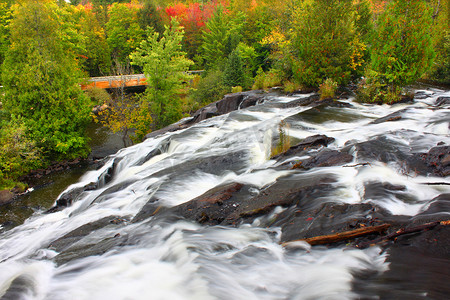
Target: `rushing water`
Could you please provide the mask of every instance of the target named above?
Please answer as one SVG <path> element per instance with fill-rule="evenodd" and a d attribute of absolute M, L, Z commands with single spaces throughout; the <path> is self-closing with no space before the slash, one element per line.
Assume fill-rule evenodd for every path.
<path fill-rule="evenodd" d="M 420 183 L 437 181 L 450 183 L 448 178 L 434 178 L 405 174 L 400 162 L 384 164 L 375 161 L 365 168 L 326 167 L 300 171 L 275 168 L 282 163 L 268 158 L 280 121 L 284 119 L 290 125 L 288 132 L 293 139 L 300 140 L 315 134 L 323 134 L 336 139 L 328 148 L 341 150 L 348 141 L 361 142 L 382 136 L 415 152 L 425 152 L 440 142 L 450 144 L 449 129 L 450 109 L 434 110 L 432 106 L 438 97 L 450 93 L 437 90 L 427 90 L 427 99 L 417 99 L 413 105 L 382 106 L 356 104 L 350 98 L 351 107 L 329 107 L 317 115 L 307 107 L 290 107 L 286 104 L 304 96 L 300 95 L 269 98 L 262 104 L 203 121 L 187 129 L 166 134 L 120 151 L 110 157 L 101 169 L 85 173 L 79 182 L 66 189 L 71 190 L 98 181 L 98 188 L 80 194 L 71 206 L 54 213 L 36 212 L 21 225 L 0 235 L 0 299 L 358 299 L 360 290 L 372 290 L 371 297 L 376 298 L 377 288 L 353 288 L 358 277 L 360 285 L 372 285 L 366 278 L 389 270 L 388 255 L 377 246 L 366 249 L 312 247 L 302 241 L 285 248 L 279 245 L 281 232 L 279 228 L 260 228 L 258 220 L 237 227 L 205 226 L 178 218 L 149 218 L 139 222 L 130 221 L 150 199 L 158 199 L 160 206 L 171 207 L 186 202 L 221 184 L 237 182 L 252 186 L 254 194 L 283 176 L 304 182 L 313 177 L 332 174 L 337 179 L 335 191 L 319 200 L 354 204 L 366 202 L 375 203 L 395 215 L 413 216 L 428 208 L 431 199 L 450 190 L 448 186 L 424 185 Z M 401 197 L 364 197 L 364 184 L 372 181 L 386 182 L 407 186 Z M 106 224 L 74 236 L 73 243 L 60 248 L 55 241 L 86 224 L 107 219 Z M 201 168 L 198 162 L 214 156 L 230 158 L 229 163 L 220 168 Z M 400 121 L 370 124 L 375 119 L 406 108 Z M 355 164 L 364 162 L 353 152 Z M 114 165 L 114 173 L 110 180 L 108 174 Z"/>

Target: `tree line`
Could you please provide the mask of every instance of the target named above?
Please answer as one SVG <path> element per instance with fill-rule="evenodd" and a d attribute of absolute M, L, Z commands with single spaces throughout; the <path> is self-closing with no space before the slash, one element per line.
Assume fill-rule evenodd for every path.
<path fill-rule="evenodd" d="M 0 0 L 0 52 L 2 95 L 0 114 L 0 188 L 9 188 L 15 185 L 18 177 L 34 169 L 44 167 L 52 161 L 86 156 L 89 152 L 85 130 L 91 119 L 92 106 L 106 103 L 110 107 L 97 118 L 115 131 L 121 131 L 126 135 L 132 130 L 133 141 L 140 141 L 149 132 L 177 121 L 185 115 L 229 92 L 281 86 L 288 92 L 304 89 L 318 89 L 323 98 L 332 97 L 337 89 L 353 84 L 357 86 L 356 93 L 359 102 L 394 103 L 405 94 L 404 87 L 420 78 L 449 83 L 450 45 L 448 1 L 430 0 L 292 0 L 286 1 L 264 0 L 205 0 L 201 1 L 141 0 L 122 1 L 104 0 Z M 90 76 L 123 75 L 129 73 L 145 73 L 148 83 L 147 91 L 139 95 L 110 95 L 98 90 L 81 91 L 80 84 Z M 205 70 L 201 75 L 188 75 L 187 70 Z"/>

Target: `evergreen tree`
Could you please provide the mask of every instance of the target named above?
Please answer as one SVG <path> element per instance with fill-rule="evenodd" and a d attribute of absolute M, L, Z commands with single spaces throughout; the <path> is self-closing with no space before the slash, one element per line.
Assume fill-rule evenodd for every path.
<path fill-rule="evenodd" d="M 228 59 L 226 65 L 224 73 L 224 84 L 230 87 L 239 86 L 243 86 L 244 84 L 244 73 L 243 66 L 239 53 L 240 52 L 236 49 L 230 54 Z"/>
<path fill-rule="evenodd" d="M 105 31 L 101 26 L 95 15 L 91 10 L 81 6 L 67 6 L 62 9 L 62 16 L 66 27 L 70 28 L 73 33 L 79 36 L 78 40 L 76 41 L 77 53 L 77 58 L 82 69 L 88 73 L 90 77 L 100 76 L 109 74 L 111 66 L 111 62 L 109 50 L 106 38 Z"/>
<path fill-rule="evenodd" d="M 5 109 L 25 123 L 29 135 L 36 143 L 36 147 L 42 147 L 51 158 L 71 158 L 87 154 L 88 150 L 85 135 L 85 129 L 89 119 L 90 109 L 87 98 L 82 92 L 79 86 L 82 76 L 77 64 L 72 46 L 61 26 L 59 7 L 53 1 L 29 0 L 20 2 L 14 8 L 10 27 L 11 37 L 11 45 L 8 50 L 2 68 L 2 77 L 4 88 L 4 95 L 3 102 Z"/>
<path fill-rule="evenodd" d="M 8 4 L 4 1 L 0 1 L 0 64 L 3 63 L 5 56 L 7 50 L 9 46 L 9 28 L 8 28 L 11 18 L 11 12 Z"/>
<path fill-rule="evenodd" d="M 358 41 L 358 36 L 355 24 L 355 9 L 353 5 L 353 0 L 304 0 L 295 10 L 292 17 L 291 56 L 292 72 L 295 79 L 300 83 L 308 86 L 317 87 L 327 78 L 331 78 L 340 85 L 348 83 L 354 70 L 359 62 L 355 61 L 363 50 L 361 45 Z"/>
<path fill-rule="evenodd" d="M 143 40 L 137 50 L 131 55 L 132 63 L 142 67 L 147 80 L 147 85 L 145 101 L 141 105 L 142 108 L 149 107 L 153 116 L 154 127 L 158 129 L 177 121 L 182 117 L 181 105 L 181 101 L 178 95 L 186 85 L 191 76 L 187 74 L 188 67 L 194 63 L 185 57 L 186 53 L 182 51 L 182 40 L 184 32 L 178 25 L 177 19 L 173 19 L 170 27 L 166 26 L 162 36 L 152 28 L 148 28 L 147 39 Z"/>
<path fill-rule="evenodd" d="M 137 5 L 129 5 L 118 3 L 114 3 L 108 10 L 109 19 L 106 25 L 107 33 L 107 40 L 111 53 L 113 63 L 116 59 L 120 64 L 125 64 L 129 63 L 129 55 L 137 48 L 144 37 L 144 30 L 140 27 L 138 13 L 140 9 Z"/>
<path fill-rule="evenodd" d="M 241 31 L 245 24 L 245 15 L 238 13 L 234 18 L 231 16 L 224 13 L 223 8 L 219 7 L 212 18 L 206 23 L 207 30 L 204 31 L 202 38 L 203 42 L 200 50 L 203 58 L 208 68 L 218 67 L 222 66 L 226 59 L 236 47 L 242 37 Z"/>
<path fill-rule="evenodd" d="M 424 1 L 418 0 L 394 0 L 389 3 L 386 9 L 380 16 L 377 23 L 377 29 L 373 36 L 372 42 L 371 69 L 376 72 L 377 79 L 380 83 L 388 85 L 391 90 L 414 82 L 425 72 L 429 69 L 434 57 L 434 52 L 431 40 L 431 22 L 432 24 L 431 12 Z"/>

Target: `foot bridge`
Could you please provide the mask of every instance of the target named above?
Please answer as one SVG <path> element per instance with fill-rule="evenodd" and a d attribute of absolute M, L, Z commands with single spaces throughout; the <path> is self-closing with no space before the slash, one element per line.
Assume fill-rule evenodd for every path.
<path fill-rule="evenodd" d="M 81 89 L 85 90 L 89 88 L 114 89 L 121 88 L 138 88 L 142 87 L 145 88 L 147 82 L 144 74 L 133 74 L 131 75 L 108 76 L 102 77 L 93 77 L 88 79 L 85 83 L 81 84 Z M 198 74 L 202 74 L 203 70 L 196 70 L 187 72 L 192 75 Z"/>
<path fill-rule="evenodd" d="M 121 88 L 144 87 L 147 85 L 146 79 L 144 74 L 135 74 L 131 75 L 110 76 L 100 77 L 93 77 L 87 80 L 87 82 L 81 85 L 81 89 L 85 90 L 89 88 L 114 89 Z"/>

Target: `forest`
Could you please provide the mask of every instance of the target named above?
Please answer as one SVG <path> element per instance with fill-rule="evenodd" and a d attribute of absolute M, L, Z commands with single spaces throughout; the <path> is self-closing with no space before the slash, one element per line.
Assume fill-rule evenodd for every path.
<path fill-rule="evenodd" d="M 0 111 L 0 189 L 25 188 L 18 178 L 34 169 L 44 168 L 52 162 L 88 156 L 89 152 L 85 127 L 95 120 L 139 143 L 150 132 L 176 122 L 203 106 L 220 99 L 227 93 L 279 86 L 287 93 L 298 91 L 317 91 L 324 100 L 349 90 L 356 95 L 356 101 L 383 104 L 392 104 L 409 97 L 406 87 L 419 80 L 448 85 L 450 81 L 450 41 L 448 1 L 430 0 L 291 0 L 285 1 L 263 0 L 215 0 L 207 1 L 139 0 L 123 1 L 101 0 L 0 0 L 0 56 L 2 89 Z M 94 88 L 82 91 L 80 87 L 90 77 L 133 74 L 145 74 L 147 87 L 144 93 L 128 94 L 121 89 L 110 94 L 104 90 Z M 93 116 L 92 108 L 105 104 L 108 108 Z"/>

